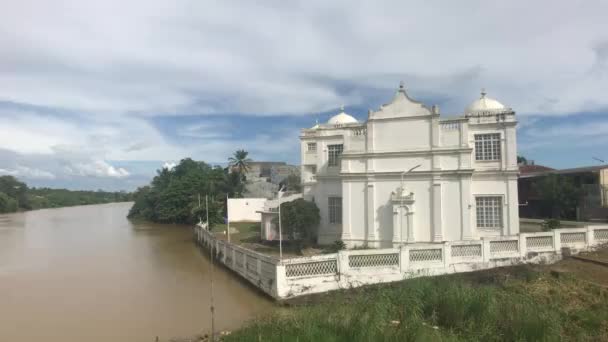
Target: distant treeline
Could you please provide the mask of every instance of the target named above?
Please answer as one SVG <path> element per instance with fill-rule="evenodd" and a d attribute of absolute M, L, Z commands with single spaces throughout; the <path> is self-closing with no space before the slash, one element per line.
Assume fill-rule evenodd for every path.
<path fill-rule="evenodd" d="M 131 193 L 123 192 L 89 191 L 73 191 L 65 189 L 35 188 L 29 188 L 25 183 L 18 181 L 14 176 L 0 176 L 0 213 L 6 213 L 15 212 L 21 210 L 30 210 L 46 208 L 52 208 L 91 204 L 98 204 L 116 202 L 131 201 L 133 197 Z"/>

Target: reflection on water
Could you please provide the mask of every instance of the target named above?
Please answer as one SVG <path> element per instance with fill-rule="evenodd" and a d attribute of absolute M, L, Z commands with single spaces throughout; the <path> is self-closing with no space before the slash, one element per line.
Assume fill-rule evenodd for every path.
<path fill-rule="evenodd" d="M 132 203 L 112 204 L 41 210 L 0 216 L 0 341 L 104 341 L 152 342 L 157 335 L 163 338 L 192 335 L 209 329 L 209 262 L 193 245 L 191 229 L 184 226 L 129 222 L 125 217 Z M 214 282 L 216 314 L 216 326 L 221 329 L 234 329 L 253 316 L 271 310 L 272 303 L 230 273 L 216 267 Z"/>

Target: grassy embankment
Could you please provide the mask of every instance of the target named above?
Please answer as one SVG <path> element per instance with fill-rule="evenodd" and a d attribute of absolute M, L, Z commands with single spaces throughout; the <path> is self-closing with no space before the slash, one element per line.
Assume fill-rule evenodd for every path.
<path fill-rule="evenodd" d="M 243 246 L 254 251 L 273 256 L 279 256 L 279 251 L 278 242 L 262 242 L 260 238 L 260 222 L 231 222 L 229 227 L 236 229 L 238 233 L 232 233 L 230 237 L 232 242 Z M 287 241 L 283 241 L 283 252 L 284 256 L 289 257 L 300 256 L 301 253 L 297 245 L 293 245 Z M 226 239 L 225 233 L 226 229 L 226 224 L 213 224 L 211 230 L 218 237 L 222 239 Z"/>
<path fill-rule="evenodd" d="M 608 341 L 608 288 L 581 280 L 570 274 L 553 275 L 546 269 L 519 266 L 476 273 L 416 279 L 394 284 L 362 288 L 315 297 L 314 304 L 296 307 L 252 322 L 247 326 L 225 337 L 225 341 L 465 341 Z"/>

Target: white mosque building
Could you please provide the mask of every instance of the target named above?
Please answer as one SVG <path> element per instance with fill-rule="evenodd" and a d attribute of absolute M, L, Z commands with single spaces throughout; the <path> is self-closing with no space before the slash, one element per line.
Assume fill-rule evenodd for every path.
<path fill-rule="evenodd" d="M 391 102 L 374 111 L 369 111 L 367 122 L 359 122 L 343 110 L 327 122 L 301 131 L 301 149 L 303 197 L 318 204 L 321 215 L 318 238 L 320 244 L 328 244 L 341 239 L 347 246 L 391 247 L 414 242 L 435 242 L 477 239 L 492 236 L 514 235 L 519 233 L 516 145 L 516 125 L 515 112 L 482 92 L 481 97 L 469 105 L 461 117 L 441 119 L 437 106 L 428 107 L 408 97 L 402 83 Z"/>

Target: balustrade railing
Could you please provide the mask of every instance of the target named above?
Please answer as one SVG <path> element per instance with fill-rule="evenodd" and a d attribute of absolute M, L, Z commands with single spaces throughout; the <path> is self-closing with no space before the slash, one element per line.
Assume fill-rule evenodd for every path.
<path fill-rule="evenodd" d="M 505 236 L 466 241 L 454 241 L 442 243 L 417 243 L 404 245 L 399 248 L 356 250 L 346 250 L 331 254 L 300 258 L 291 258 L 280 260 L 219 239 L 200 225 L 195 230 L 197 240 L 202 245 L 212 249 L 216 259 L 273 297 L 279 299 L 361 285 L 401 280 L 408 277 L 469 271 L 524 262 L 550 262 L 561 256 L 562 248 L 571 248 L 574 253 L 603 244 L 608 244 L 608 226 L 593 226 L 582 228 L 557 229 L 550 232 L 534 233 L 525 233 L 514 236 Z"/>

